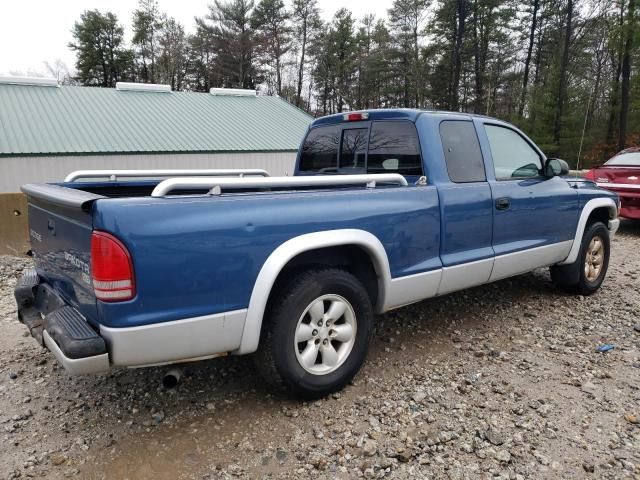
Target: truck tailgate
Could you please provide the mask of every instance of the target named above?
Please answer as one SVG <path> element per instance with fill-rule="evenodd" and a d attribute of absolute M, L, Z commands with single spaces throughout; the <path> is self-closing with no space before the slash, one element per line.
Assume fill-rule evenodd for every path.
<path fill-rule="evenodd" d="M 92 194 L 59 187 L 37 185 L 38 190 L 30 190 L 31 185 L 22 188 L 28 196 L 29 232 L 36 268 L 40 277 L 71 305 L 75 307 L 92 323 L 96 324 L 97 320 L 96 300 L 91 282 L 90 261 L 91 234 L 93 227 L 90 200 Z"/>

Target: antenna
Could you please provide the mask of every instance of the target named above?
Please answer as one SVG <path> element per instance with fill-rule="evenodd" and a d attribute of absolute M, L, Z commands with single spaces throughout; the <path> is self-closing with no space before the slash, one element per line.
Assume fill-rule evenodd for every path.
<path fill-rule="evenodd" d="M 586 127 L 591 104 L 591 99 L 592 101 L 591 95 L 589 95 L 583 125 L 581 138 L 579 148 L 576 166 L 576 178 L 578 178 L 580 169 L 581 151 L 582 153 L 583 144 L 586 131 Z M 595 87 L 594 85 L 593 95 L 595 95 Z"/>

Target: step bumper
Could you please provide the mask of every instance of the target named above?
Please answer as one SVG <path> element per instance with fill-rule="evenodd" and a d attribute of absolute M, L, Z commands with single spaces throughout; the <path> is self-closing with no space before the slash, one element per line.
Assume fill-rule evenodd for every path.
<path fill-rule="evenodd" d="M 58 361 L 70 374 L 77 375 L 99 373 L 108 371 L 110 367 L 109 356 L 105 340 L 92 328 L 81 313 L 67 303 L 46 283 L 41 282 L 35 269 L 27 269 L 17 283 L 14 292 L 18 309 L 18 317 L 21 322 L 26 325 L 33 337 L 52 352 Z"/>

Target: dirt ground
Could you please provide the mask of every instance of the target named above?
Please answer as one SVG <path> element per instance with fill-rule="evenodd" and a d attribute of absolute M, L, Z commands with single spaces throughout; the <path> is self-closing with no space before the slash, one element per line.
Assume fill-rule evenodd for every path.
<path fill-rule="evenodd" d="M 323 400 L 305 403 L 268 390 L 255 372 L 250 358 L 224 358 L 189 365 L 177 389 L 166 390 L 159 384 L 166 368 L 120 369 L 101 376 L 69 377 L 56 363 L 52 354 L 40 348 L 17 321 L 12 292 L 17 277 L 29 261 L 0 256 L 0 478 L 173 479 L 251 478 L 508 478 L 640 478 L 640 223 L 624 222 L 614 242 L 609 275 L 601 291 L 592 297 L 568 296 L 555 291 L 545 270 L 410 306 L 379 317 L 374 341 L 365 367 L 346 390 Z M 615 349 L 599 354 L 596 347 L 613 343 Z"/>

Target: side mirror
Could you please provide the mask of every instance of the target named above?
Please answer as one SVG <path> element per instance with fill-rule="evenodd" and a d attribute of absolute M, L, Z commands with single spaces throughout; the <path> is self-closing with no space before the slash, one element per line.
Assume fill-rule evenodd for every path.
<path fill-rule="evenodd" d="M 546 160 L 545 167 L 545 176 L 549 178 L 556 176 L 561 176 L 569 174 L 569 167 L 566 161 L 560 159 L 554 158 L 550 158 Z"/>

